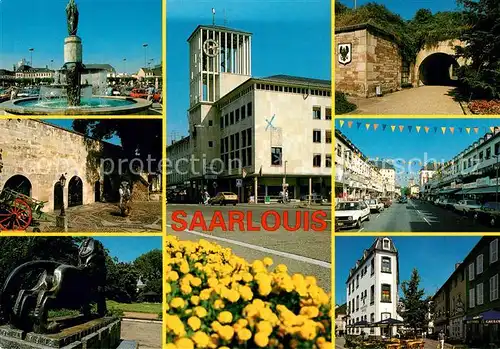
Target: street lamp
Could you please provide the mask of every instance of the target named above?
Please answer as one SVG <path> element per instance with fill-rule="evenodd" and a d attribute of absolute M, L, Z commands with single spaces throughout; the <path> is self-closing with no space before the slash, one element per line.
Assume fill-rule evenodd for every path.
<path fill-rule="evenodd" d="M 64 195 L 64 189 L 66 182 L 66 178 L 63 173 L 59 179 L 60 184 L 62 188 L 62 193 L 63 193 L 62 197 L 62 201 L 60 215 L 61 217 L 65 217 L 65 212 Z"/>
<path fill-rule="evenodd" d="M 125 58 L 123 58 L 124 66 L 124 75 L 126 75 L 126 63 L 127 59 Z"/>
<path fill-rule="evenodd" d="M 148 45 L 149 44 L 145 43 L 142 45 L 144 48 L 144 56 L 145 54 L 144 59 L 145 64 L 144 66 L 146 69 L 147 65 L 147 49 Z"/>
<path fill-rule="evenodd" d="M 29 48 L 30 54 L 30 66 L 33 67 L 33 62 L 32 57 L 33 59 L 33 54 L 34 48 Z"/>

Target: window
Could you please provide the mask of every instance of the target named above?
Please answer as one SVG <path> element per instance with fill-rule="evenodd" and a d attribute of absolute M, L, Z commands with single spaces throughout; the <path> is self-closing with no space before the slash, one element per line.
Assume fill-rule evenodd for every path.
<path fill-rule="evenodd" d="M 477 305 L 482 305 L 484 303 L 483 292 L 483 283 L 481 283 L 476 285 L 477 301 Z"/>
<path fill-rule="evenodd" d="M 235 122 L 239 122 L 240 118 L 240 109 L 236 109 L 235 112 Z"/>
<path fill-rule="evenodd" d="M 220 117 L 220 129 L 223 129 L 224 127 L 224 119 L 222 115 Z"/>
<path fill-rule="evenodd" d="M 491 158 L 491 149 L 489 146 L 486 150 L 486 155 L 485 159 L 487 160 Z"/>
<path fill-rule="evenodd" d="M 370 288 L 370 304 L 373 305 L 375 300 L 375 287 L 373 284 Z"/>
<path fill-rule="evenodd" d="M 250 166 L 252 166 L 252 148 L 250 147 L 248 148 L 246 148 L 247 165 Z"/>
<path fill-rule="evenodd" d="M 271 150 L 271 165 L 274 166 L 281 166 L 282 164 L 282 148 L 280 147 L 272 147 Z"/>
<path fill-rule="evenodd" d="M 469 270 L 468 272 L 469 276 L 468 280 L 470 281 L 474 280 L 474 263 L 471 263 L 469 266 Z"/>
<path fill-rule="evenodd" d="M 325 143 L 330 144 L 331 144 L 332 140 L 331 130 L 326 130 L 325 133 Z"/>
<path fill-rule="evenodd" d="M 250 146 L 252 145 L 252 129 L 250 128 L 246 130 L 247 132 L 247 145 Z"/>
<path fill-rule="evenodd" d="M 235 149 L 239 149 L 240 147 L 240 139 L 239 132 L 238 132 L 236 133 L 235 134 Z"/>
<path fill-rule="evenodd" d="M 342 147 L 340 144 L 338 145 L 336 151 L 337 149 L 337 156 L 341 157 L 342 155 Z"/>
<path fill-rule="evenodd" d="M 371 275 L 374 275 L 375 271 L 375 260 L 376 259 L 372 258 L 370 263 L 371 269 Z"/>
<path fill-rule="evenodd" d="M 316 120 L 321 120 L 321 107 L 313 107 L 313 119 Z"/>
<path fill-rule="evenodd" d="M 348 303 L 347 306 L 347 314 L 350 314 L 350 303 Z"/>
<path fill-rule="evenodd" d="M 330 120 L 332 119 L 331 112 L 331 108 L 326 107 L 325 110 L 325 120 Z"/>
<path fill-rule="evenodd" d="M 352 294 L 351 293 L 351 284 L 349 284 L 348 287 L 348 295 Z"/>
<path fill-rule="evenodd" d="M 226 128 L 229 124 L 229 114 L 225 114 L 225 120 L 224 124 Z"/>
<path fill-rule="evenodd" d="M 252 102 L 249 102 L 247 105 L 247 117 L 251 117 L 252 115 Z"/>
<path fill-rule="evenodd" d="M 483 254 L 479 255 L 478 255 L 476 259 L 476 274 L 478 275 L 482 273 L 483 271 Z"/>
<path fill-rule="evenodd" d="M 313 130 L 313 142 L 316 143 L 321 143 L 321 130 Z"/>
<path fill-rule="evenodd" d="M 489 258 L 490 264 L 494 263 L 498 261 L 498 239 L 494 239 L 496 240 L 491 241 L 489 247 Z"/>
<path fill-rule="evenodd" d="M 241 108 L 241 120 L 244 120 L 246 116 L 246 107 L 244 104 Z"/>
<path fill-rule="evenodd" d="M 359 296 L 360 295 L 356 296 L 356 311 L 360 310 L 359 309 Z"/>
<path fill-rule="evenodd" d="M 211 126 L 213 126 L 213 121 L 211 120 L 209 120 L 208 124 L 209 128 Z"/>
<path fill-rule="evenodd" d="M 472 287 L 469 291 L 469 306 L 470 308 L 474 308 L 475 306 L 475 289 L 473 288 Z"/>
<path fill-rule="evenodd" d="M 359 287 L 359 273 L 356 277 L 356 289 L 360 288 Z"/>
<path fill-rule="evenodd" d="M 230 123 L 231 125 L 235 123 L 234 116 L 234 111 L 232 112 L 230 112 Z"/>
<path fill-rule="evenodd" d="M 489 282 L 490 288 L 490 296 L 489 301 L 493 301 L 498 299 L 499 297 L 499 274 L 497 274 L 492 277 L 491 277 Z"/>
<path fill-rule="evenodd" d="M 484 152 L 482 150 L 479 154 L 479 161 L 483 161 L 484 156 Z"/>
<path fill-rule="evenodd" d="M 213 148 L 213 141 L 208 141 L 208 146 L 209 148 Z"/>
<path fill-rule="evenodd" d="M 388 250 L 390 249 L 390 240 L 388 238 L 384 238 L 383 241 L 383 249 Z"/>
<path fill-rule="evenodd" d="M 389 257 L 382 257 L 381 260 L 381 271 L 385 273 L 391 273 L 391 258 Z"/>
<path fill-rule="evenodd" d="M 326 154 L 325 157 L 325 165 L 327 168 L 331 168 L 332 166 L 332 155 L 330 154 Z"/>
<path fill-rule="evenodd" d="M 382 284 L 381 287 L 382 290 L 381 295 L 381 302 L 391 302 L 391 285 L 387 284 Z"/>
<path fill-rule="evenodd" d="M 321 154 L 314 154 L 313 157 L 313 167 L 321 167 Z"/>

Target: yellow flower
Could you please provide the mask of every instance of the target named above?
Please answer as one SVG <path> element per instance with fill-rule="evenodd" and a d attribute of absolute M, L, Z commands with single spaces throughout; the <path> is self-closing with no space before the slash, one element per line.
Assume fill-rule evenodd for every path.
<path fill-rule="evenodd" d="M 171 292 L 171 285 L 168 283 L 166 283 L 165 287 L 166 285 L 165 293 L 168 294 Z"/>
<path fill-rule="evenodd" d="M 261 296 L 266 296 L 270 294 L 272 290 L 271 284 L 269 283 L 260 283 L 258 287 L 258 291 Z"/>
<path fill-rule="evenodd" d="M 210 337 L 205 333 L 201 331 L 197 331 L 191 338 L 195 343 L 197 348 L 204 348 L 208 347 L 210 341 Z"/>
<path fill-rule="evenodd" d="M 220 310 L 218 309 L 223 309 L 225 306 L 224 302 L 222 300 L 218 299 L 214 302 L 213 307 L 215 308 L 213 309 Z"/>
<path fill-rule="evenodd" d="M 204 301 L 204 300 L 208 300 L 210 298 L 212 291 L 211 289 L 205 289 L 200 292 L 200 299 Z"/>
<path fill-rule="evenodd" d="M 266 256 L 263 260 L 264 265 L 267 267 L 271 266 L 273 264 L 273 260 L 271 258 L 267 257 Z"/>
<path fill-rule="evenodd" d="M 203 317 L 207 316 L 207 312 L 205 308 L 201 306 L 196 306 L 194 310 L 195 315 L 200 318 L 205 318 Z"/>
<path fill-rule="evenodd" d="M 198 296 L 191 296 L 190 300 L 193 305 L 198 305 L 200 301 L 200 297 Z"/>
<path fill-rule="evenodd" d="M 268 336 L 266 333 L 258 332 L 254 337 L 254 341 L 257 346 L 263 348 L 268 346 L 269 340 Z"/>
<path fill-rule="evenodd" d="M 176 345 L 172 343 L 168 343 L 168 345 L 167 343 L 165 349 L 178 349 Z"/>
<path fill-rule="evenodd" d="M 253 278 L 252 274 L 251 274 L 247 272 L 245 272 L 244 274 L 243 272 L 242 278 L 244 282 L 248 283 L 252 281 L 253 279 Z"/>
<path fill-rule="evenodd" d="M 197 287 L 201 285 L 202 281 L 200 278 L 196 277 L 195 276 L 192 280 L 191 278 L 191 285 L 195 287 Z"/>
<path fill-rule="evenodd" d="M 257 325 L 257 331 L 263 333 L 267 334 L 268 336 L 272 333 L 273 329 L 273 327 L 270 322 L 266 321 L 260 321 Z"/>
<path fill-rule="evenodd" d="M 219 327 L 217 331 L 220 337 L 225 341 L 229 341 L 233 338 L 234 334 L 234 329 L 230 326 L 227 325 Z"/>
<path fill-rule="evenodd" d="M 191 294 L 192 292 L 192 288 L 187 284 L 183 284 L 180 288 L 182 293 L 185 295 Z"/>
<path fill-rule="evenodd" d="M 167 314 L 166 317 L 167 328 L 172 331 L 175 335 L 180 336 L 184 336 L 186 332 L 185 331 L 184 325 L 183 323 L 177 315 L 171 315 Z"/>
<path fill-rule="evenodd" d="M 220 323 L 225 324 L 231 323 L 233 319 L 232 313 L 228 311 L 224 311 L 220 313 L 217 318 Z"/>
<path fill-rule="evenodd" d="M 185 305 L 185 303 L 183 299 L 179 297 L 175 297 L 170 303 L 170 305 L 171 307 L 176 309 L 179 308 L 183 308 Z"/>
<path fill-rule="evenodd" d="M 241 297 L 244 301 L 248 301 L 252 300 L 253 297 L 253 293 L 250 287 L 246 286 L 242 286 L 239 288 L 239 292 Z"/>
<path fill-rule="evenodd" d="M 239 331 L 238 330 L 237 336 L 239 340 L 244 341 L 248 341 L 252 336 L 252 332 L 249 330 L 245 328 L 244 328 Z"/>
<path fill-rule="evenodd" d="M 192 340 L 188 338 L 179 338 L 175 343 L 178 348 L 187 349 L 194 349 L 194 344 Z"/>
<path fill-rule="evenodd" d="M 167 280 L 170 281 L 177 281 L 179 278 L 179 276 L 177 272 L 175 271 L 170 271 L 167 275 Z"/>
<path fill-rule="evenodd" d="M 197 331 L 201 326 L 201 322 L 199 318 L 195 316 L 193 316 L 189 318 L 187 322 L 188 322 L 188 325 L 195 331 Z"/>
<path fill-rule="evenodd" d="M 189 273 L 190 269 L 189 270 L 189 266 L 187 262 L 185 262 L 181 264 L 180 269 L 181 273 L 185 274 Z"/>
<path fill-rule="evenodd" d="M 275 271 L 279 273 L 287 273 L 288 269 L 286 265 L 282 264 L 280 264 L 276 267 Z"/>
<path fill-rule="evenodd" d="M 319 310 L 317 307 L 313 306 L 309 306 L 307 307 L 302 307 L 300 311 L 300 315 L 303 315 L 309 318 L 314 318 L 319 316 Z"/>

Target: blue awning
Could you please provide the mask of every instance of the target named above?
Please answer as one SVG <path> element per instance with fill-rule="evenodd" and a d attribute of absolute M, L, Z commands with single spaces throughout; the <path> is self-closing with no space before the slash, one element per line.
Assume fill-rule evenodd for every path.
<path fill-rule="evenodd" d="M 489 194 L 496 193 L 497 189 L 497 186 L 488 186 L 490 187 L 485 187 L 477 188 L 473 189 L 466 194 Z M 498 190 L 500 193 L 500 188 Z"/>

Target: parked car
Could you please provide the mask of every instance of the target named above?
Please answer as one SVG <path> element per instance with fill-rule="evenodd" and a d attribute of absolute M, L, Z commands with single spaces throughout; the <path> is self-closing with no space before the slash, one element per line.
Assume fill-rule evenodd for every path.
<path fill-rule="evenodd" d="M 487 225 L 491 227 L 495 227 L 500 226 L 500 203 L 492 202 L 488 202 L 481 206 L 481 208 L 476 210 L 474 215 L 474 219 L 479 222 Z"/>
<path fill-rule="evenodd" d="M 401 203 L 406 204 L 408 201 L 406 197 L 402 197 L 399 199 L 399 203 Z"/>
<path fill-rule="evenodd" d="M 380 212 L 384 210 L 384 204 L 377 199 L 371 199 L 366 201 L 370 209 L 370 211 L 375 212 Z"/>
<path fill-rule="evenodd" d="M 130 93 L 130 97 L 133 98 L 140 98 L 147 99 L 148 97 L 148 93 L 146 89 L 144 89 L 134 88 Z M 153 102 L 159 102 L 161 98 L 161 94 L 157 92 L 153 94 L 152 99 Z"/>
<path fill-rule="evenodd" d="M 440 198 L 436 203 L 436 205 L 441 207 L 445 207 L 447 203 L 447 199 L 445 198 Z"/>
<path fill-rule="evenodd" d="M 335 209 L 335 227 L 336 229 L 356 227 L 357 229 L 361 228 L 364 221 L 369 219 L 370 213 L 370 209 L 365 201 L 359 200 L 361 201 L 354 201 L 340 202 L 336 204 Z"/>
<path fill-rule="evenodd" d="M 218 192 L 214 197 L 210 198 L 208 203 L 211 205 L 219 204 L 221 205 L 225 205 L 228 203 L 233 204 L 233 206 L 237 204 L 238 200 L 238 196 L 235 193 L 231 192 Z"/>
<path fill-rule="evenodd" d="M 447 199 L 445 204 L 444 207 L 448 209 L 454 209 L 454 204 L 458 202 L 457 201 L 456 199 Z"/>
<path fill-rule="evenodd" d="M 389 198 L 380 198 L 379 201 L 383 203 L 385 208 L 387 208 L 391 206 L 392 204 L 392 200 Z"/>
<path fill-rule="evenodd" d="M 481 208 L 481 207 L 480 203 L 476 200 L 472 200 L 469 199 L 465 200 L 461 200 L 454 204 L 454 207 L 456 211 L 467 215 Z"/>

